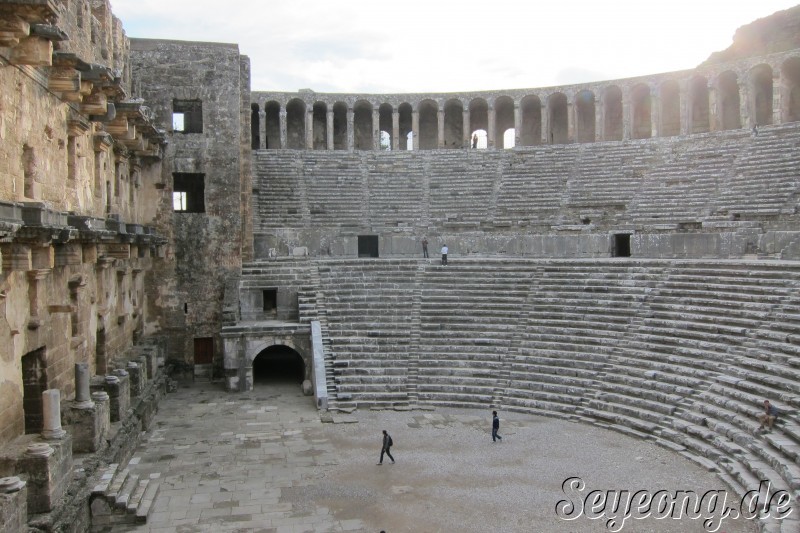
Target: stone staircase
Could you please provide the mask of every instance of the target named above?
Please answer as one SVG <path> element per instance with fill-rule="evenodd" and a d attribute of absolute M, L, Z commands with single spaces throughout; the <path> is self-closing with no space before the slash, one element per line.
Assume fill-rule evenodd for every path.
<path fill-rule="evenodd" d="M 153 509 L 154 503 L 160 488 L 160 474 L 156 473 L 143 476 L 136 475 L 127 467 L 123 468 L 118 464 L 110 464 L 101 474 L 100 478 L 93 488 L 90 500 L 90 507 L 92 518 L 92 529 L 98 531 L 105 531 L 110 526 L 141 524 L 146 522 Z"/>

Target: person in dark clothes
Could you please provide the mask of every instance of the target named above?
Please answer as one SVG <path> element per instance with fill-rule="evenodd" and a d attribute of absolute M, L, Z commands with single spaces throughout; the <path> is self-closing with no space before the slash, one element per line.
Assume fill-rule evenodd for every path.
<path fill-rule="evenodd" d="M 424 237 L 422 241 L 423 257 L 425 258 L 429 258 L 428 249 L 428 242 L 427 238 Z"/>
<path fill-rule="evenodd" d="M 391 437 L 386 430 L 383 430 L 383 439 L 382 446 L 379 463 L 377 464 L 382 466 L 383 462 L 384 452 L 391 460 L 393 465 L 396 462 L 390 452 L 390 449 L 393 444 L 392 438 Z"/>
<path fill-rule="evenodd" d="M 492 434 L 493 443 L 497 440 L 502 440 L 502 437 L 498 434 L 500 423 L 500 421 L 496 411 L 493 411 Z"/>

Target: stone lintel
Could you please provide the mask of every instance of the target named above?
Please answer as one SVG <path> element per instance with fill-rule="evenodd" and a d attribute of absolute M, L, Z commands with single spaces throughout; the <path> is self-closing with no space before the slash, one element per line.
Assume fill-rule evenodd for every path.
<path fill-rule="evenodd" d="M 52 65 L 53 44 L 51 41 L 40 37 L 32 36 L 20 41 L 18 45 L 13 48 L 11 53 L 10 62 L 15 65 L 42 66 L 48 66 Z"/>

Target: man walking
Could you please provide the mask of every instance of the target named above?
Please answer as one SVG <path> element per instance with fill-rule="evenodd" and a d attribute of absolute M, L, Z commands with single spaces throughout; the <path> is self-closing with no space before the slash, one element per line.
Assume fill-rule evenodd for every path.
<path fill-rule="evenodd" d="M 441 250 L 442 257 L 441 262 L 442 266 L 447 266 L 447 257 L 449 249 L 448 248 L 446 244 L 444 244 Z"/>
<path fill-rule="evenodd" d="M 423 258 L 429 258 L 428 249 L 428 241 L 426 237 L 423 237 L 423 239 L 421 243 L 422 244 L 423 254 Z"/>
<path fill-rule="evenodd" d="M 500 421 L 496 411 L 493 411 L 492 434 L 493 443 L 498 440 L 502 440 L 502 437 L 498 434 L 500 423 Z"/>
<path fill-rule="evenodd" d="M 386 430 L 383 430 L 383 439 L 382 446 L 379 463 L 377 464 L 382 466 L 383 462 L 384 453 L 390 458 L 393 464 L 396 462 L 390 452 L 390 449 L 393 444 L 392 438 L 391 437 Z"/>

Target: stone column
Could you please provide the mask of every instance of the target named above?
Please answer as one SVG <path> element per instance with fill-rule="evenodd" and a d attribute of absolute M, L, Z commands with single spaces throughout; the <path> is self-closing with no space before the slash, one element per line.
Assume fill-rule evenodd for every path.
<path fill-rule="evenodd" d="M 348 108 L 346 113 L 347 125 L 347 151 L 354 151 L 354 112 L 352 108 Z"/>
<path fill-rule="evenodd" d="M 438 128 L 437 135 L 437 148 L 440 149 L 444 148 L 444 110 L 440 108 L 437 112 L 437 124 Z"/>
<path fill-rule="evenodd" d="M 655 137 L 659 136 L 660 129 L 660 115 L 661 117 L 660 108 L 661 110 L 658 88 L 656 87 L 651 87 L 650 92 L 651 120 L 651 137 Z"/>
<path fill-rule="evenodd" d="M 391 150 L 395 151 L 399 150 L 400 142 L 399 135 L 400 137 L 399 120 L 399 111 L 392 111 L 392 143 Z"/>
<path fill-rule="evenodd" d="M 606 111 L 602 97 L 596 96 L 594 100 L 594 137 L 595 141 L 606 141 L 605 122 Z"/>
<path fill-rule="evenodd" d="M 281 109 L 279 113 L 279 120 L 280 140 L 280 144 L 277 148 L 287 148 L 287 113 L 285 109 Z"/>
<path fill-rule="evenodd" d="M 126 364 L 126 370 L 130 377 L 130 381 L 131 385 L 130 390 L 130 394 L 132 397 L 136 397 L 140 396 L 144 388 L 144 374 L 143 370 L 137 362 L 131 361 Z"/>
<path fill-rule="evenodd" d="M 710 132 L 722 130 L 721 119 L 722 116 L 721 109 L 717 108 L 721 105 L 721 100 L 717 86 L 710 82 L 707 87 L 709 104 L 709 130 Z"/>
<path fill-rule="evenodd" d="M 542 121 L 542 127 L 541 131 L 542 139 L 542 144 L 552 144 L 550 133 L 550 116 L 549 109 L 546 103 L 542 102 L 542 109 L 541 113 Z"/>
<path fill-rule="evenodd" d="M 691 130 L 691 110 L 689 90 L 689 79 L 684 79 L 679 82 L 680 117 L 680 135 L 688 135 Z"/>
<path fill-rule="evenodd" d="M 372 114 L 372 122 L 373 144 L 373 150 L 377 151 L 380 150 L 380 120 L 379 109 L 373 109 Z"/>
<path fill-rule="evenodd" d="M 419 150 L 419 112 L 416 110 L 412 110 L 412 150 Z"/>
<path fill-rule="evenodd" d="M 26 483 L 16 476 L 0 477 L 0 494 L 4 495 L 0 500 L 0 530 L 10 533 L 24 532 L 28 531 L 27 494 Z"/>
<path fill-rule="evenodd" d="M 313 143 L 314 139 L 313 130 L 313 106 L 308 108 L 306 114 L 306 121 L 305 141 L 306 149 L 311 150 L 314 148 Z"/>
<path fill-rule="evenodd" d="M 332 109 L 328 109 L 326 113 L 326 142 L 327 150 L 334 150 L 334 113 Z"/>
<path fill-rule="evenodd" d="M 577 142 L 576 125 L 576 121 L 577 107 L 574 102 L 575 95 L 572 95 L 572 100 L 567 100 L 567 136 L 566 143 Z"/>
<path fill-rule="evenodd" d="M 522 118 L 520 105 L 517 103 L 515 103 L 514 108 L 514 127 L 515 131 L 514 138 L 514 145 L 515 147 L 520 145 L 521 138 L 521 134 Z"/>
<path fill-rule="evenodd" d="M 622 118 L 623 126 L 622 140 L 630 140 L 632 136 L 632 129 L 631 96 L 630 88 L 627 86 L 622 86 L 622 108 L 623 114 Z"/>
<path fill-rule="evenodd" d="M 463 111 L 463 117 L 462 148 L 471 148 L 471 118 L 469 108 L 465 108 Z"/>
<path fill-rule="evenodd" d="M 753 124 L 750 111 L 751 107 L 750 96 L 750 87 L 749 78 L 748 78 L 741 81 L 739 86 L 740 96 L 740 107 L 739 111 L 740 117 L 740 123 L 742 127 L 748 129 L 752 128 Z"/>
<path fill-rule="evenodd" d="M 780 81 L 780 70 L 773 70 L 772 85 L 773 102 L 772 103 L 772 120 L 771 124 L 780 124 L 784 122 L 783 103 L 784 93 L 783 93 Z"/>
<path fill-rule="evenodd" d="M 76 390 L 74 406 L 75 408 L 84 409 L 93 407 L 94 404 L 91 399 L 90 392 L 90 382 L 89 367 L 87 363 L 75 363 L 75 390 Z"/>
<path fill-rule="evenodd" d="M 487 140 L 487 149 L 491 150 L 495 149 L 495 137 L 496 119 L 496 115 L 495 110 L 492 103 L 492 105 L 488 110 Z"/>
<path fill-rule="evenodd" d="M 61 440 L 67 433 L 61 428 L 60 391 L 57 389 L 49 389 L 42 392 L 43 410 L 43 429 L 41 434 L 44 439 L 51 440 Z"/>

